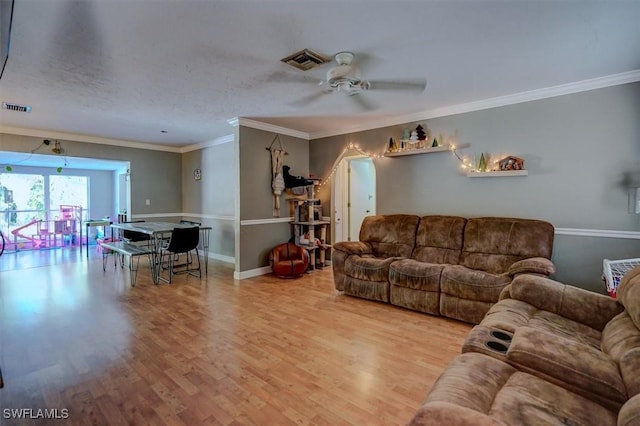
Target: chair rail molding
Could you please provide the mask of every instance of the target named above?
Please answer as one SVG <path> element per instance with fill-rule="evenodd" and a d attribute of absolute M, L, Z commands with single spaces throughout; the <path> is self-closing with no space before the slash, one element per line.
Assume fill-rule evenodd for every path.
<path fill-rule="evenodd" d="M 293 221 L 293 217 L 284 217 L 282 218 L 273 218 L 259 219 L 255 219 L 241 220 L 240 223 L 241 226 L 252 225 L 275 224 L 276 223 L 289 223 Z"/>
<path fill-rule="evenodd" d="M 636 231 L 603 230 L 595 229 L 566 228 L 565 228 L 555 228 L 555 234 L 558 235 L 576 236 L 589 237 L 608 238 L 627 239 L 640 239 L 640 232 Z"/>

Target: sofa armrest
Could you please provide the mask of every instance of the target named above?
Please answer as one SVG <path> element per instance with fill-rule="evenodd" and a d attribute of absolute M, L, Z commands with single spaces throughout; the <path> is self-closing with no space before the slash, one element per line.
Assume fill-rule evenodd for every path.
<path fill-rule="evenodd" d="M 512 264 L 509 268 L 507 274 L 514 276 L 519 274 L 528 273 L 538 274 L 548 276 L 552 274 L 556 271 L 555 266 L 549 259 L 542 257 L 535 257 L 533 258 L 523 259 Z"/>
<path fill-rule="evenodd" d="M 356 241 L 342 241 L 344 242 L 339 242 L 333 245 L 333 250 L 341 251 L 348 255 L 358 254 L 356 255 L 372 254 L 372 249 L 370 245 L 364 242 Z"/>
<path fill-rule="evenodd" d="M 638 425 L 640 422 L 640 394 L 629 399 L 622 407 L 619 412 L 617 426 L 629 426 Z"/>
<path fill-rule="evenodd" d="M 554 313 L 571 320 L 584 324 L 601 331 L 610 320 L 624 310 L 623 306 L 610 297 L 558 282 L 541 276 L 524 274 L 517 276 L 512 282 L 509 289 L 509 298 L 520 300 L 543 310 Z"/>

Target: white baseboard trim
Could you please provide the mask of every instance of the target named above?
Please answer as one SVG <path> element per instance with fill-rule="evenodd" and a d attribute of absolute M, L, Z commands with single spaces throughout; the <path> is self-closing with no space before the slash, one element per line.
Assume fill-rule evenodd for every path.
<path fill-rule="evenodd" d="M 227 263 L 235 264 L 235 258 L 233 257 L 215 253 L 208 253 L 208 258 L 220 261 Z"/>
<path fill-rule="evenodd" d="M 608 238 L 627 239 L 640 239 L 640 232 L 632 231 L 605 230 L 591 229 L 564 228 L 555 228 L 555 235 L 579 236 L 588 237 Z"/>
<path fill-rule="evenodd" d="M 236 271 L 234 273 L 234 279 L 241 280 L 250 278 L 263 275 L 270 274 L 272 271 L 271 267 L 267 266 L 265 267 L 257 268 L 245 271 L 240 272 Z"/>

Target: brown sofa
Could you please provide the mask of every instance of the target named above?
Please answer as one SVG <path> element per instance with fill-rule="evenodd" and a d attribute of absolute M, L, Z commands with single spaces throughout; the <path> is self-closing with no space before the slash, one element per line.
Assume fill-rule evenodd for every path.
<path fill-rule="evenodd" d="M 640 425 L 640 267 L 627 273 L 618 286 L 618 300 L 536 276 L 519 276 L 505 289 L 500 301 L 491 308 L 481 323 L 473 328 L 463 345 L 462 353 L 441 375 L 412 421 L 411 425 L 559 424 L 592 425 Z"/>
<path fill-rule="evenodd" d="M 422 216 L 397 214 L 365 217 L 361 228 L 358 242 L 339 242 L 333 245 L 332 263 L 336 290 L 349 295 L 384 302 L 427 313 L 445 316 L 471 323 L 477 324 L 493 304 L 498 301 L 501 291 L 519 274 L 536 274 L 547 276 L 555 271 L 551 258 L 555 228 L 547 222 L 528 219 L 485 217 L 467 219 L 462 217 L 436 215 Z"/>

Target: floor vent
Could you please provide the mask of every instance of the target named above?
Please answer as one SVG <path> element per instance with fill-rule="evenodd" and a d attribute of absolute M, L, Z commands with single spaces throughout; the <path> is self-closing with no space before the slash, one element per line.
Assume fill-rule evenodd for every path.
<path fill-rule="evenodd" d="M 11 103 L 3 102 L 2 105 L 2 109 L 10 110 L 12 111 L 25 112 L 27 113 L 31 111 L 31 106 L 28 106 Z"/>
<path fill-rule="evenodd" d="M 309 49 L 304 49 L 289 56 L 285 58 L 281 59 L 281 61 L 295 68 L 303 71 L 307 71 L 314 68 L 324 64 L 330 62 L 331 60 L 318 53 L 315 52 Z"/>

